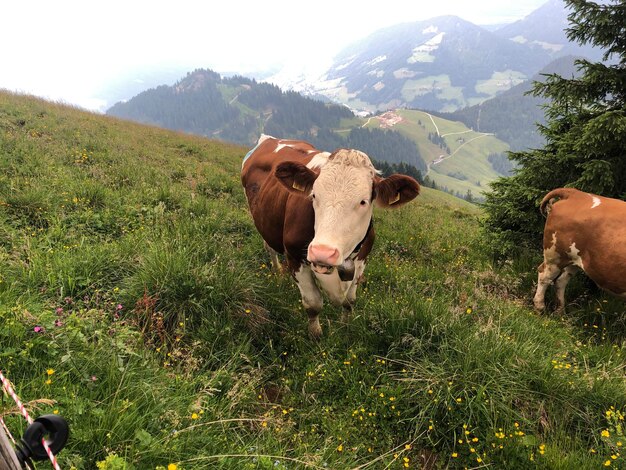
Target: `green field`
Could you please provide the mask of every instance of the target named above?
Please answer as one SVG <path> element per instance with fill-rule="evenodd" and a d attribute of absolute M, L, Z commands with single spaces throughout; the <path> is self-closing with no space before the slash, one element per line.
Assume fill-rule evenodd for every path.
<path fill-rule="evenodd" d="M 462 87 L 453 87 L 449 75 L 439 75 L 437 76 L 430 76 L 414 80 L 406 80 L 402 88 L 401 93 L 403 100 L 410 102 L 420 96 L 432 93 L 439 99 L 453 101 L 441 110 L 444 111 L 452 111 L 466 105 Z"/>
<path fill-rule="evenodd" d="M 392 128 L 415 142 L 422 157 L 429 166 L 428 176 L 437 183 L 438 187 L 444 188 L 453 193 L 464 195 L 470 190 L 474 196 L 480 196 L 485 191 L 489 191 L 489 183 L 499 177 L 489 162 L 487 157 L 492 153 L 504 153 L 509 150 L 509 146 L 492 135 L 475 132 L 469 129 L 461 122 L 451 121 L 433 116 L 425 112 L 416 110 L 398 110 L 394 112 L 404 119 Z M 450 150 L 449 155 L 438 146 L 432 143 L 428 138 L 429 133 L 438 134 L 444 139 Z M 380 121 L 374 118 L 369 120 L 368 127 L 380 127 Z M 442 156 L 444 161 L 436 162 Z"/>
<path fill-rule="evenodd" d="M 495 96 L 498 93 L 509 89 L 528 79 L 522 72 L 508 69 L 510 70 L 499 72 L 494 72 L 491 78 L 487 80 L 479 80 L 475 88 L 475 92 L 483 93 L 491 96 Z"/>
<path fill-rule="evenodd" d="M 321 317 L 325 335 L 316 343 L 306 336 L 307 320 L 292 279 L 271 273 L 268 257 L 248 213 L 238 175 L 245 148 L 126 122 L 31 98 L 0 92 L 0 367 L 34 416 L 57 412 L 70 422 L 71 438 L 59 457 L 63 469 L 390 469 L 419 468 L 570 469 L 625 468 L 623 418 L 626 408 L 624 304 L 592 289 L 581 277 L 573 280 L 567 293 L 568 315 L 536 314 L 530 307 L 540 250 L 496 267 L 480 230 L 481 210 L 441 192 L 425 189 L 415 202 L 397 210 L 375 211 L 377 239 L 350 323 L 341 323 L 341 310 L 326 305 Z M 0 414 L 17 437 L 26 427 L 9 399 L 2 400 Z"/>

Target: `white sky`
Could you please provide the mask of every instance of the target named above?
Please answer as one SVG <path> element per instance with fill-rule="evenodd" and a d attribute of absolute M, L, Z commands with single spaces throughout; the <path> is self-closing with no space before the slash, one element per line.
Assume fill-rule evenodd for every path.
<path fill-rule="evenodd" d="M 178 66 L 190 70 L 199 67 L 225 72 L 249 73 L 280 65 L 294 67 L 327 62 L 346 45 L 380 28 L 403 22 L 425 20 L 435 16 L 452 14 L 480 25 L 514 22 L 543 4 L 548 0 L 377 0 L 309 0 L 305 2 L 294 0 L 227 0 L 223 1 L 161 0 L 39 0 L 5 0 L 0 6 L 0 88 L 30 93 L 94 109 L 103 104 L 96 99 L 97 90 L 133 70 Z"/>

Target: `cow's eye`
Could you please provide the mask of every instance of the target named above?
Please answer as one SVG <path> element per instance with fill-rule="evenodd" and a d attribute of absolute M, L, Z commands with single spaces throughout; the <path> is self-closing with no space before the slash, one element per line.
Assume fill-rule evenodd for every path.
<path fill-rule="evenodd" d="M 311 194 L 311 198 L 314 199 L 315 199 L 315 194 Z"/>
<path fill-rule="evenodd" d="M 367 205 L 367 201 L 365 200 L 361 200 L 360 205 L 363 206 Z"/>

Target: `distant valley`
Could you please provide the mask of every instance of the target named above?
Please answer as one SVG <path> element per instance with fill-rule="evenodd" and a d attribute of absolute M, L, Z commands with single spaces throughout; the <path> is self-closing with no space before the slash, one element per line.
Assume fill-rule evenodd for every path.
<path fill-rule="evenodd" d="M 263 82 L 240 76 L 224 77 L 210 70 L 202 69 L 189 73 L 172 85 L 161 85 L 142 92 L 127 101 L 118 102 L 106 112 L 118 117 L 249 146 L 253 145 L 261 133 L 307 140 L 322 149 L 331 151 L 339 147 L 359 147 L 382 165 L 409 165 L 428 184 L 469 199 L 479 198 L 493 180 L 513 170 L 505 153 L 544 145 L 535 123 L 543 121 L 542 101 L 527 94 L 533 80 L 543 80 L 546 73 L 575 74 L 573 52 L 598 60 L 598 51 L 568 43 L 564 30 L 567 13 L 561 0 L 550 0 L 525 19 L 490 31 L 453 16 L 441 17 L 422 22 L 401 24 L 381 30 L 347 48 L 336 57 L 334 64 L 322 78 L 300 77 L 293 80 L 281 73 Z"/>
<path fill-rule="evenodd" d="M 176 130 L 251 146 L 262 132 L 280 137 L 304 139 L 325 150 L 331 151 L 339 147 L 360 148 L 376 161 L 386 165 L 408 164 L 420 173 L 420 177 L 429 184 L 461 197 L 479 198 L 490 182 L 503 173 L 496 169 L 503 167 L 490 163 L 489 158 L 506 159 L 503 155 L 510 146 L 491 134 L 475 132 L 466 125 L 416 110 L 393 110 L 383 114 L 365 118 L 356 116 L 346 107 L 317 101 L 292 92 L 283 92 L 276 86 L 240 77 L 224 78 L 210 70 L 196 70 L 171 86 L 160 86 L 141 93 L 127 102 L 117 104 L 108 111 L 109 115 Z"/>

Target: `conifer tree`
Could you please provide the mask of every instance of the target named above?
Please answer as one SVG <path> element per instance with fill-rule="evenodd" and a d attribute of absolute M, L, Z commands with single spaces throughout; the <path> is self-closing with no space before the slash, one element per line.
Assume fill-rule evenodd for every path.
<path fill-rule="evenodd" d="M 509 154 L 519 168 L 513 176 L 501 178 L 492 184 L 493 191 L 487 194 L 485 205 L 488 216 L 485 226 L 495 252 L 499 257 L 512 254 L 519 249 L 539 246 L 544 222 L 538 210 L 539 203 L 546 193 L 557 187 L 574 187 L 581 190 L 615 198 L 626 199 L 626 3 L 622 0 L 609 0 L 600 4 L 585 0 L 565 0 L 566 5 L 571 10 L 567 35 L 570 40 L 599 47 L 605 52 L 602 62 L 594 63 L 581 59 L 576 62 L 581 74 L 576 77 L 563 77 L 557 74 L 547 75 L 544 82 L 534 82 L 533 95 L 547 98 L 545 125 L 538 127 L 547 140 L 544 148 Z"/>

